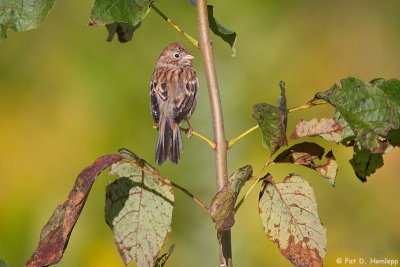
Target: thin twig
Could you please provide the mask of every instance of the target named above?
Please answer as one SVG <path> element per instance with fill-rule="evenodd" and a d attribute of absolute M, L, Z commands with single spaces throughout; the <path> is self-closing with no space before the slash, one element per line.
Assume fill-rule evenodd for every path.
<path fill-rule="evenodd" d="M 306 104 L 296 107 L 291 108 L 287 111 L 289 112 L 293 112 L 295 111 L 307 109 L 314 106 L 325 104 L 329 103 L 323 100 L 312 98 L 314 99 L 309 100 Z"/>
<path fill-rule="evenodd" d="M 191 198 L 198 204 L 208 213 L 209 213 L 209 208 L 196 197 L 186 189 L 179 185 L 162 176 L 157 173 L 144 168 L 139 165 L 134 161 L 127 159 L 125 159 L 121 160 L 129 163 L 133 165 L 137 168 L 152 175 L 156 177 L 165 183 L 175 187 L 180 190 Z"/>
<path fill-rule="evenodd" d="M 193 131 L 191 131 L 191 134 L 196 136 L 200 138 L 209 144 L 212 149 L 215 150 L 216 146 L 216 144 L 214 142 L 203 135 L 197 132 Z M 181 126 L 181 131 L 185 131 L 183 132 L 188 133 L 189 129 L 187 128 L 182 128 Z"/>
<path fill-rule="evenodd" d="M 174 28 L 184 36 L 198 48 L 199 48 L 199 45 L 197 40 L 192 37 L 184 31 L 171 20 L 160 10 L 151 2 L 150 5 L 151 8 L 155 11 L 165 20 Z"/>
<path fill-rule="evenodd" d="M 196 136 L 200 138 L 209 144 L 212 149 L 215 150 L 216 146 L 216 145 L 213 141 L 201 134 L 192 130 L 191 134 Z M 181 131 L 186 132 L 184 133 L 188 133 L 189 129 L 187 128 L 180 127 Z M 157 125 L 153 125 L 153 129 L 157 129 Z"/>
<path fill-rule="evenodd" d="M 274 164 L 274 162 L 270 162 L 271 156 L 273 155 L 271 155 L 266 162 L 263 167 L 258 176 L 256 180 L 247 191 L 245 194 L 238 203 L 234 209 L 235 214 L 240 207 L 244 201 L 254 188 L 258 182 L 259 182 L 262 177 L 263 179 L 262 173 L 263 175 L 263 173 L 267 167 Z M 265 175 L 268 177 L 269 175 L 270 174 Z"/>
<path fill-rule="evenodd" d="M 228 149 L 230 149 L 236 142 L 240 140 L 247 135 L 259 128 L 259 125 L 255 125 L 257 126 L 254 126 L 237 137 L 233 139 L 228 142 Z"/>
<path fill-rule="evenodd" d="M 213 124 L 214 140 L 216 144 L 216 148 L 214 153 L 215 157 L 216 176 L 217 184 L 217 191 L 221 190 L 228 180 L 227 169 L 227 143 L 224 129 L 222 108 L 214 62 L 212 43 L 210 35 L 208 17 L 207 4 L 207 0 L 197 0 L 197 4 L 196 6 L 198 23 L 199 43 L 200 50 L 202 55 L 210 102 Z M 228 230 L 221 233 L 219 252 L 219 266 L 221 267 L 225 266 L 232 267 L 231 232 Z"/>
<path fill-rule="evenodd" d="M 306 103 L 306 104 L 288 109 L 288 113 L 293 112 L 295 111 L 308 109 L 314 106 L 325 104 L 327 104 L 327 102 L 323 100 L 315 99 L 311 99 L 311 100 Z M 235 145 L 236 143 L 237 142 L 242 139 L 246 136 L 254 131 L 259 128 L 259 125 L 255 125 L 241 134 L 237 137 L 233 139 L 228 142 L 228 149 L 229 149 Z"/>

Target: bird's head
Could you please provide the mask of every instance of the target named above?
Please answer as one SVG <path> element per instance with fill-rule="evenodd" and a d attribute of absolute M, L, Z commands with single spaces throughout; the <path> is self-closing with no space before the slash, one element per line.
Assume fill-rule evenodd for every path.
<path fill-rule="evenodd" d="M 185 46 L 178 42 L 174 43 L 172 43 L 165 47 L 157 61 L 157 66 L 169 66 L 180 67 L 191 66 L 191 62 L 194 58 L 194 56 L 189 53 Z"/>

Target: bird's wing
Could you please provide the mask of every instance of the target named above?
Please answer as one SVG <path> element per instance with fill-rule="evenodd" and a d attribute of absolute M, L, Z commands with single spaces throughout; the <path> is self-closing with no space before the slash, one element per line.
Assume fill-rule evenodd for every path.
<path fill-rule="evenodd" d="M 166 86 L 167 85 L 165 77 L 162 76 L 163 72 L 159 69 L 156 69 L 153 73 L 153 74 L 150 86 L 151 108 L 153 118 L 156 124 L 157 123 L 158 123 L 160 119 L 160 106 L 167 102 L 168 98 L 168 92 Z"/>
<path fill-rule="evenodd" d="M 178 100 L 179 101 L 174 102 L 173 113 L 173 118 L 176 123 L 180 123 L 184 119 L 190 117 L 196 105 L 198 94 L 198 79 L 196 74 L 193 69 L 189 69 L 183 73 L 179 82 L 179 87 L 184 89 L 180 91 L 183 92 Z"/>

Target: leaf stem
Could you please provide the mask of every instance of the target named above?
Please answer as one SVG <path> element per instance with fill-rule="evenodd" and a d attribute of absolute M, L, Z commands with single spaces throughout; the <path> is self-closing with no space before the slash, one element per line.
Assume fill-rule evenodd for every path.
<path fill-rule="evenodd" d="M 170 19 L 160 10 L 152 3 L 154 2 L 150 2 L 150 7 L 155 11 L 165 20 L 174 28 L 184 36 L 198 48 L 199 48 L 199 45 L 197 40 L 192 37 L 184 31 L 178 26 Z"/>
<path fill-rule="evenodd" d="M 124 161 L 128 162 L 133 165 L 137 168 L 154 176 L 155 176 L 165 183 L 175 187 L 180 190 L 191 198 L 199 205 L 208 213 L 209 213 L 209 208 L 196 197 L 186 189 L 179 185 L 162 176 L 157 172 L 154 172 L 142 167 L 134 161 L 132 160 L 126 159 L 122 159 L 122 161 Z M 155 167 L 154 170 L 156 170 Z"/>
<path fill-rule="evenodd" d="M 306 104 L 288 109 L 288 113 L 293 112 L 295 111 L 308 109 L 314 106 L 325 104 L 329 103 L 323 100 L 317 99 L 314 98 L 314 99 L 309 100 Z M 237 142 L 252 132 L 259 128 L 259 125 L 256 125 L 251 128 L 247 130 L 235 138 L 229 141 L 228 142 L 228 149 L 232 148 L 236 143 Z"/>
<path fill-rule="evenodd" d="M 268 172 L 264 177 L 262 177 L 262 173 L 264 172 L 267 167 L 274 164 L 274 162 L 269 163 L 272 155 L 271 155 L 267 161 L 264 165 L 261 171 L 256 180 L 247 191 L 245 194 L 238 203 L 234 209 L 235 214 L 240 207 L 244 201 L 254 188 L 258 182 L 259 182 L 261 178 L 267 178 L 271 176 L 272 177 Z"/>
<path fill-rule="evenodd" d="M 296 111 L 301 110 L 307 109 L 314 106 L 325 104 L 329 103 L 323 100 L 312 98 L 314 99 L 309 100 L 306 104 L 296 107 L 291 108 L 287 111 L 290 112 L 288 113 Z"/>
<path fill-rule="evenodd" d="M 226 149 L 229 149 L 237 142 L 247 135 L 259 128 L 259 125 L 255 125 L 257 126 L 254 126 L 248 130 L 241 134 L 237 137 L 229 141 L 228 142 L 228 148 Z"/>
<path fill-rule="evenodd" d="M 216 146 L 216 144 L 214 142 L 203 135 L 197 132 L 193 131 L 191 131 L 191 134 L 196 136 L 200 138 L 209 144 L 212 149 L 215 150 Z M 187 128 L 182 128 L 181 126 L 181 130 L 185 132 L 186 133 L 188 133 L 189 129 Z"/>

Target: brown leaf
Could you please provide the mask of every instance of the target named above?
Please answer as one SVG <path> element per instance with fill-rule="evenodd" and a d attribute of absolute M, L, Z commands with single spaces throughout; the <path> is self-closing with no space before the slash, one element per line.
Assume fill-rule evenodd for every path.
<path fill-rule="evenodd" d="M 314 162 L 315 159 L 321 159 L 324 154 L 324 148 L 314 143 L 303 142 L 298 144 L 294 145 L 288 149 L 282 152 L 275 158 L 274 162 L 279 163 L 290 163 L 303 165 L 312 169 L 317 170 L 322 177 L 328 181 L 328 183 L 334 186 L 337 173 L 338 170 L 337 163 L 333 155 L 332 151 L 328 152 L 325 157 L 327 161 L 323 164 L 317 166 Z"/>
<path fill-rule="evenodd" d="M 233 195 L 229 189 L 230 186 L 228 182 L 213 198 L 210 207 L 210 211 L 211 217 L 215 225 L 215 229 L 219 232 L 224 231 L 229 229 L 233 226 L 235 221 L 234 218 L 234 208 L 235 200 Z"/>
<path fill-rule="evenodd" d="M 253 170 L 252 166 L 246 165 L 238 170 L 229 177 L 228 182 L 224 186 L 214 197 L 210 205 L 210 214 L 213 221 L 219 237 L 219 233 L 222 231 L 228 230 L 233 227 L 235 221 L 234 218 L 234 206 L 241 189 L 249 178 L 252 176 Z"/>
<path fill-rule="evenodd" d="M 106 168 L 122 159 L 122 156 L 113 154 L 111 155 L 105 155 L 99 158 L 90 166 L 86 168 L 79 174 L 71 191 L 68 196 L 68 200 L 57 207 L 47 223 L 42 230 L 38 247 L 31 257 L 24 266 L 43 266 L 54 265 L 60 261 L 67 246 L 70 235 L 74 227 L 85 204 L 89 192 L 98 175 Z"/>
<path fill-rule="evenodd" d="M 335 185 L 335 181 L 338 171 L 338 166 L 334 156 L 332 150 L 325 155 L 326 161 L 326 163 L 319 165 L 315 167 L 322 177 L 324 178 L 333 186 Z"/>
<path fill-rule="evenodd" d="M 294 145 L 288 149 L 282 152 L 275 158 L 274 162 L 279 163 L 291 163 L 305 165 L 311 165 L 313 160 L 319 158 L 320 160 L 324 153 L 324 148 L 314 143 L 304 142 Z"/>
<path fill-rule="evenodd" d="M 294 131 L 290 137 L 290 140 L 299 139 L 297 138 L 316 136 L 320 136 L 329 141 L 334 142 L 337 144 L 341 141 L 342 133 L 342 128 L 335 120 L 323 118 L 319 121 L 319 120 L 315 118 L 309 121 L 300 120 L 297 124 Z"/>
<path fill-rule="evenodd" d="M 318 215 L 316 199 L 311 185 L 296 174 L 292 174 L 280 183 L 276 183 L 270 178 L 264 180 L 260 193 L 259 200 L 259 213 L 264 230 L 268 238 L 275 243 L 282 254 L 295 266 L 321 266 L 326 253 L 326 229 L 322 224 Z"/>

